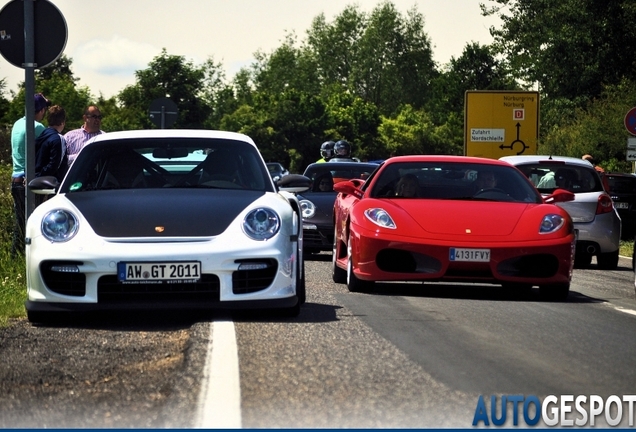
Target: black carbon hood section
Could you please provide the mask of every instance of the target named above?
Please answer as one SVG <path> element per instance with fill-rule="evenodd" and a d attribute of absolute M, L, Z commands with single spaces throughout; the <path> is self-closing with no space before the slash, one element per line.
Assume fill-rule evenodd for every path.
<path fill-rule="evenodd" d="M 104 237 L 186 237 L 215 236 L 222 233 L 243 209 L 263 195 L 263 191 L 192 189 L 134 189 L 67 193 L 66 198 L 76 206 L 97 234 Z"/>

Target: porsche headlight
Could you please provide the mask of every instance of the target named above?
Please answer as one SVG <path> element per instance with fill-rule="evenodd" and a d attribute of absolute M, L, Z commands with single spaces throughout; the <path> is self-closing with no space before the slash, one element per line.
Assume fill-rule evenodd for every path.
<path fill-rule="evenodd" d="M 303 219 L 307 219 L 311 218 L 315 215 L 316 209 L 315 205 L 311 201 L 304 199 L 299 201 L 299 202 L 301 209 Z"/>
<path fill-rule="evenodd" d="M 539 234 L 547 234 L 555 232 L 561 228 L 564 225 L 565 221 L 563 217 L 559 215 L 554 214 L 550 214 L 543 217 L 540 227 Z"/>
<path fill-rule="evenodd" d="M 55 209 L 45 214 L 42 220 L 41 230 L 44 237 L 53 242 L 65 242 L 74 237 L 77 232 L 79 226 L 78 221 L 74 214 L 66 210 L 60 209 Z"/>
<path fill-rule="evenodd" d="M 364 214 L 370 221 L 379 226 L 385 228 L 396 229 L 396 225 L 389 214 L 384 210 L 380 208 L 374 208 L 365 210 Z"/>
<path fill-rule="evenodd" d="M 272 238 L 279 231 L 281 222 L 277 213 L 270 209 L 266 208 L 259 208 L 249 212 L 246 216 L 243 222 L 243 230 L 247 236 L 255 240 L 266 240 Z"/>

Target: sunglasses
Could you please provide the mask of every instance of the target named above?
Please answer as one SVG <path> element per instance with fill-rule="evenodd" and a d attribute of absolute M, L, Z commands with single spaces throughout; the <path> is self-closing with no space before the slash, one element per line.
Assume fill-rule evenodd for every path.
<path fill-rule="evenodd" d="M 101 115 L 88 115 L 85 117 L 90 118 L 94 118 L 100 120 L 104 117 Z"/>

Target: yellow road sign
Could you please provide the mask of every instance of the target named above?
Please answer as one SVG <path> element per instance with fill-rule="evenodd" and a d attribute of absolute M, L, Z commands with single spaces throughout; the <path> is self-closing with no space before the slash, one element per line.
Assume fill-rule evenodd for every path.
<path fill-rule="evenodd" d="M 464 148 L 464 155 L 475 156 L 497 159 L 503 156 L 524 154 L 528 155 L 537 154 L 537 146 L 539 127 L 539 93 L 531 91 L 466 91 L 465 96 Z"/>

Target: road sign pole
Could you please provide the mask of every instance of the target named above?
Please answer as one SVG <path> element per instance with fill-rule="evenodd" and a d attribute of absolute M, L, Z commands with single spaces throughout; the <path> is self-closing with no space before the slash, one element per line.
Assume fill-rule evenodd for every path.
<path fill-rule="evenodd" d="M 35 106 L 34 95 L 35 91 L 34 72 L 35 65 L 34 30 L 34 0 L 24 0 L 24 21 L 25 43 L 24 47 L 25 61 L 23 65 L 25 72 L 25 107 L 26 129 L 25 156 L 25 178 L 27 182 L 33 179 L 35 174 L 35 150 L 34 145 L 35 139 L 34 122 Z M 34 195 L 26 186 L 25 191 L 25 222 L 33 211 L 35 207 L 35 200 Z"/>

